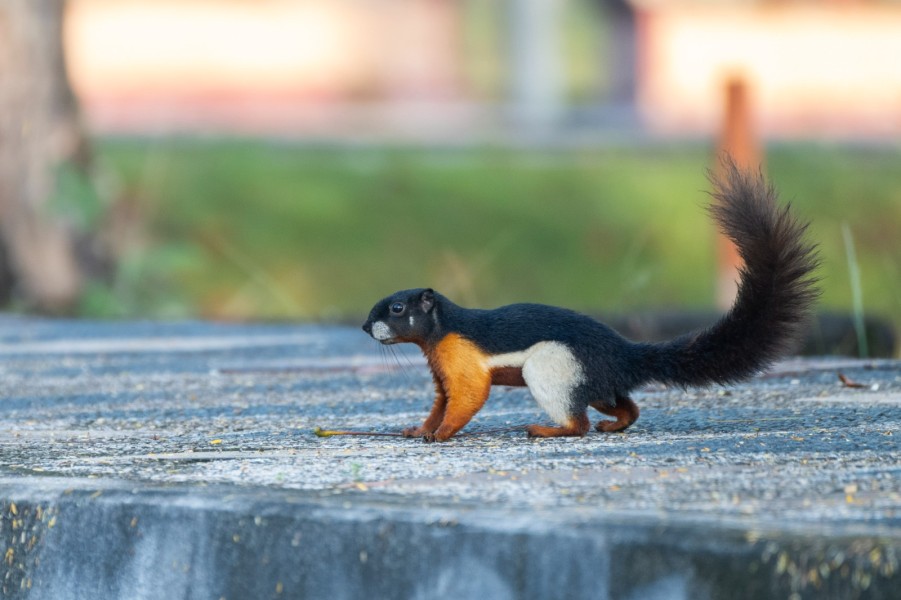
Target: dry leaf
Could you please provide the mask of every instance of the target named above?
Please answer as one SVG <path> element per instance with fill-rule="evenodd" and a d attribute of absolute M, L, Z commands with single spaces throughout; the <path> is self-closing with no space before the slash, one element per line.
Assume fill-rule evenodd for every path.
<path fill-rule="evenodd" d="M 838 377 L 841 382 L 845 387 L 852 388 L 865 388 L 868 387 L 864 384 L 859 383 L 852 380 L 842 373 L 838 373 Z"/>

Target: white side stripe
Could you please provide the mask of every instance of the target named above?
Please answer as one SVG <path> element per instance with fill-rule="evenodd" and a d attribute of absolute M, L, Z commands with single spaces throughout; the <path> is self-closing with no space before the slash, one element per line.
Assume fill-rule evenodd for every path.
<path fill-rule="evenodd" d="M 522 367 L 532 350 L 536 346 L 530 348 L 523 351 L 490 356 L 487 361 L 489 368 L 508 367 Z"/>
<path fill-rule="evenodd" d="M 584 381 L 584 372 L 581 364 L 565 344 L 558 342 L 540 342 L 522 351 L 490 356 L 487 362 L 489 368 L 498 368 L 505 367 L 522 368 L 522 375 L 532 395 L 545 412 L 556 422 L 561 425 L 568 425 L 572 403 L 572 394 L 575 388 Z"/>

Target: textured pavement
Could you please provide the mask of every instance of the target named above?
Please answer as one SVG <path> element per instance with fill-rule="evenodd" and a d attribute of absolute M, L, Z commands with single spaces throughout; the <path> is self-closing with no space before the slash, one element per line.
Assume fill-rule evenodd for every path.
<path fill-rule="evenodd" d="M 0 583 L 6 596 L 36 598 L 160 597 L 161 584 L 167 598 L 318 597 L 482 597 L 705 598 L 899 597 L 901 582 L 901 362 L 837 359 L 789 360 L 745 385 L 686 391 L 651 386 L 634 395 L 643 415 L 626 434 L 590 434 L 582 439 L 530 440 L 521 431 L 489 432 L 547 421 L 524 389 L 499 388 L 461 436 L 441 445 L 390 437 L 315 437 L 313 427 L 394 432 L 423 420 L 431 403 L 431 378 L 416 349 L 382 348 L 356 328 L 310 326 L 67 322 L 0 316 L 0 553 Z"/>

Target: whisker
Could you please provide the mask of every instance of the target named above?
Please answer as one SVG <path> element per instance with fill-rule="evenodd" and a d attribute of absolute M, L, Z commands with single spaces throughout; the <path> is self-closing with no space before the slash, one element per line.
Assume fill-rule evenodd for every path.
<path fill-rule="evenodd" d="M 411 381 L 410 373 L 409 372 L 402 363 L 398 354 L 397 350 L 392 347 L 389 347 L 389 351 L 393 358 L 395 363 L 396 364 L 406 383 L 410 383 Z"/>
<path fill-rule="evenodd" d="M 413 369 L 416 367 L 411 359 L 409 354 L 403 353 L 402 354 L 403 358 L 404 357 L 408 369 Z"/>

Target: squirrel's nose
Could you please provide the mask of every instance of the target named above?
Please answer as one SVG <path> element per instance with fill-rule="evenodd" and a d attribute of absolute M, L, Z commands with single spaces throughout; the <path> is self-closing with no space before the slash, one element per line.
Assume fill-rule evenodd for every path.
<path fill-rule="evenodd" d="M 368 321 L 364 323 L 362 327 L 363 331 L 367 333 L 367 334 L 371 334 L 372 329 L 372 325 L 370 321 Z"/>

